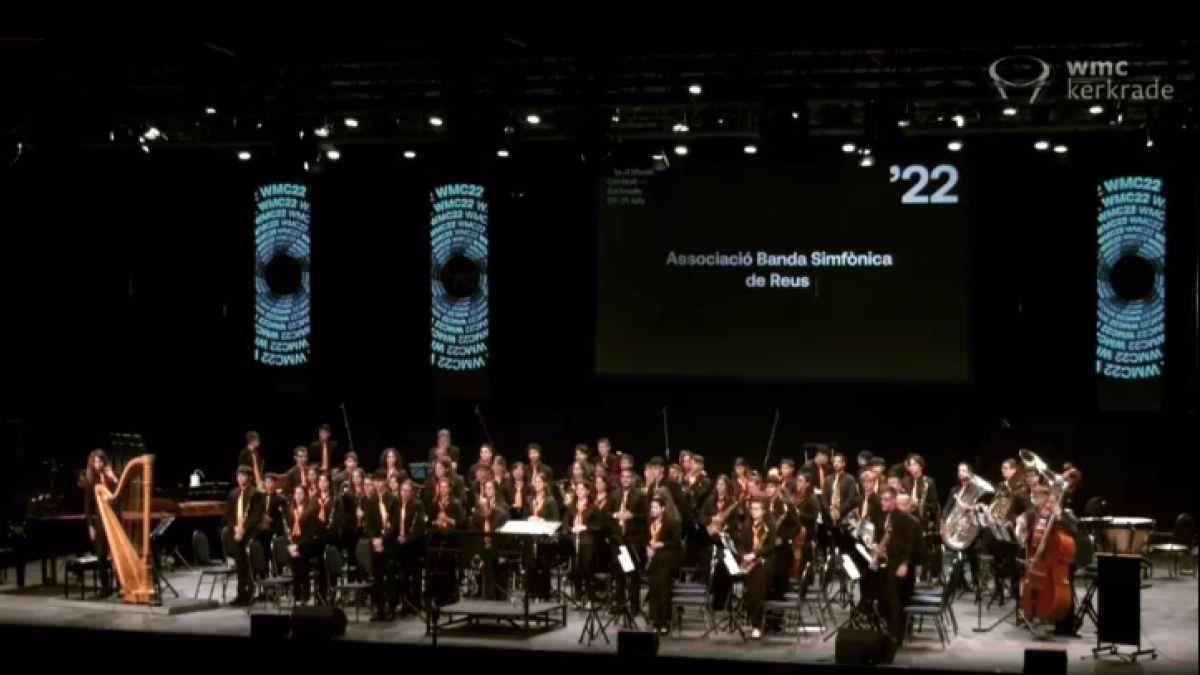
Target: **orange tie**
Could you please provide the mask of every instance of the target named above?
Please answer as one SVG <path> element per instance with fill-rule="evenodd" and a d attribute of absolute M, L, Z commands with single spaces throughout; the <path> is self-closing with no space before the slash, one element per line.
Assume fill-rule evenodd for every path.
<path fill-rule="evenodd" d="M 326 509 L 329 501 L 327 497 L 322 497 L 319 501 L 319 518 L 322 524 L 326 524 Z"/>
<path fill-rule="evenodd" d="M 237 508 L 238 510 L 238 518 L 237 523 L 238 527 L 243 527 L 246 514 L 244 508 L 244 489 L 239 491 L 238 504 Z"/>
<path fill-rule="evenodd" d="M 322 466 L 325 471 L 328 471 L 329 467 L 329 448 L 327 443 L 322 443 Z"/>
<path fill-rule="evenodd" d="M 402 538 L 406 537 L 406 512 L 407 502 L 402 502 L 401 517 L 401 536 Z"/>
<path fill-rule="evenodd" d="M 388 529 L 388 521 L 387 512 L 384 501 L 383 496 L 379 496 L 379 509 L 384 530 Z"/>
<path fill-rule="evenodd" d="M 301 485 L 307 488 L 307 471 L 300 467 L 299 471 L 301 479 Z"/>
<path fill-rule="evenodd" d="M 514 508 L 521 509 L 523 506 L 523 489 L 519 486 L 516 491 L 514 502 Z"/>
<path fill-rule="evenodd" d="M 263 479 L 261 473 L 260 464 L 256 450 L 251 450 L 251 457 L 255 479 L 255 485 L 263 485 Z"/>
<path fill-rule="evenodd" d="M 292 538 L 298 538 L 301 536 L 301 528 L 300 523 L 302 512 L 300 509 L 294 509 L 294 520 L 292 528 Z"/>
<path fill-rule="evenodd" d="M 620 510 L 621 512 L 625 512 L 627 510 L 626 508 L 628 496 L 628 491 L 622 491 L 622 498 Z M 622 533 L 624 533 L 626 529 L 627 521 L 622 519 L 621 524 Z"/>

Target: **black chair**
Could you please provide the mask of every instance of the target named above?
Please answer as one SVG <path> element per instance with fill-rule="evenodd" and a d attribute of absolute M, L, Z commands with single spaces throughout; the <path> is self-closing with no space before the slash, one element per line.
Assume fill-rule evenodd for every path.
<path fill-rule="evenodd" d="M 272 566 L 268 564 L 268 557 L 260 542 L 255 541 L 251 546 L 251 565 L 254 572 L 255 595 L 247 609 L 248 614 L 258 602 L 260 596 L 264 602 L 273 604 L 277 612 L 282 612 L 282 598 L 287 592 L 290 587 L 290 580 L 279 576 L 270 576 L 270 570 Z M 276 570 L 281 570 L 279 558 L 279 548 L 276 544 L 280 539 L 272 539 L 270 561 Z M 286 548 L 284 552 L 286 558 Z"/>
<path fill-rule="evenodd" d="M 911 630 L 913 619 L 931 618 L 938 633 L 939 641 L 943 649 L 947 647 L 951 640 L 947 617 L 956 626 L 956 621 L 953 617 L 952 603 L 958 588 L 963 580 L 963 569 L 966 559 L 960 559 L 955 564 L 939 598 L 939 603 L 935 605 L 915 604 L 904 608 L 906 623 Z"/>
<path fill-rule="evenodd" d="M 352 582 L 348 580 L 349 575 L 341 551 L 331 545 L 326 551 L 325 557 L 326 571 L 330 580 L 331 604 L 345 606 L 346 595 L 350 595 L 353 599 L 355 612 L 355 622 L 359 621 L 360 611 L 365 604 L 367 596 L 372 588 L 372 583 L 365 581 Z M 361 540 L 359 548 L 370 547 L 365 538 Z M 367 554 L 369 564 L 369 548 Z"/>
<path fill-rule="evenodd" d="M 1194 564 L 1189 568 L 1181 568 L 1179 563 L 1181 555 L 1187 561 L 1193 548 L 1196 534 L 1194 516 L 1185 513 L 1178 516 L 1175 522 L 1170 543 L 1156 545 L 1151 548 L 1155 552 L 1169 554 L 1171 558 L 1170 574 L 1173 579 L 1182 576 L 1196 576 L 1196 568 Z"/>
<path fill-rule="evenodd" d="M 219 563 L 213 561 L 210 551 L 210 545 L 207 535 L 201 530 L 195 530 L 192 539 L 193 555 L 196 567 L 200 573 L 194 597 L 198 598 L 203 583 L 206 578 L 211 580 L 210 589 L 208 599 L 212 599 L 216 584 L 219 580 L 222 584 L 222 602 L 227 599 L 227 587 L 230 577 L 236 576 L 236 567 L 228 562 L 223 554 Z"/>
<path fill-rule="evenodd" d="M 77 581 L 80 591 L 80 599 L 84 601 L 88 589 L 87 580 L 87 573 L 91 572 L 93 589 L 100 589 L 100 582 L 98 578 L 99 570 L 99 560 L 95 555 L 89 554 L 69 561 L 65 563 L 64 578 L 64 598 L 69 598 L 73 578 Z"/>

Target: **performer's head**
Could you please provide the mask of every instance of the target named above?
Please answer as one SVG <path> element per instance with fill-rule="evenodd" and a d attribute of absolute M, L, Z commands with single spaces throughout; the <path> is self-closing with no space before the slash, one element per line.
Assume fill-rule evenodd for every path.
<path fill-rule="evenodd" d="M 890 512 L 896 509 L 896 499 L 898 494 L 897 490 L 889 486 L 880 493 L 881 505 L 885 512 Z"/>
<path fill-rule="evenodd" d="M 436 444 L 438 448 L 449 450 L 452 440 L 451 433 L 448 429 L 442 429 L 438 431 Z"/>
<path fill-rule="evenodd" d="M 1077 468 L 1072 468 L 1067 470 L 1064 476 L 1067 484 L 1067 491 L 1072 493 L 1077 490 L 1082 481 L 1082 474 Z"/>
<path fill-rule="evenodd" d="M 817 465 L 823 467 L 829 462 L 829 449 L 827 445 L 822 444 L 817 446 L 814 460 Z"/>
<path fill-rule="evenodd" d="M 358 466 L 358 455 L 353 451 L 346 453 L 343 462 L 344 462 L 344 471 L 352 473 Z"/>
<path fill-rule="evenodd" d="M 606 437 L 603 437 L 597 440 L 597 448 L 599 456 L 606 458 L 611 455 L 612 448 L 610 440 Z"/>
<path fill-rule="evenodd" d="M 102 475 L 109 465 L 109 461 L 106 453 L 101 449 L 97 449 L 89 453 L 88 464 L 88 470 L 89 474 L 93 474 L 97 477 Z"/>
<path fill-rule="evenodd" d="M 1026 484 L 1032 492 L 1036 488 L 1041 486 L 1041 476 L 1037 469 L 1032 467 L 1027 467 L 1025 475 Z"/>
<path fill-rule="evenodd" d="M 527 479 L 527 469 L 525 463 L 517 461 L 512 464 L 512 476 L 515 484 L 519 486 L 524 485 Z"/>
<path fill-rule="evenodd" d="M 875 475 L 873 471 L 868 470 L 864 470 L 859 473 L 859 482 L 864 492 L 869 491 L 875 482 Z"/>
<path fill-rule="evenodd" d="M 246 433 L 246 446 L 251 450 L 257 450 L 260 445 L 260 438 L 258 433 L 254 431 L 251 431 Z"/>
<path fill-rule="evenodd" d="M 739 457 L 735 459 L 734 466 L 734 477 L 740 479 L 748 476 L 749 469 L 749 465 L 743 457 Z"/>
<path fill-rule="evenodd" d="M 1053 506 L 1054 498 L 1049 488 L 1044 486 L 1039 486 L 1032 488 L 1031 493 L 1034 504 L 1039 508 Z"/>
<path fill-rule="evenodd" d="M 264 487 L 267 495 L 271 495 L 277 492 L 279 484 L 279 478 L 277 474 L 273 473 L 268 473 L 264 478 Z"/>
<path fill-rule="evenodd" d="M 914 478 L 922 476 L 925 468 L 925 460 L 919 454 L 910 454 L 906 461 L 908 473 L 914 477 Z"/>
<path fill-rule="evenodd" d="M 401 465 L 401 458 L 399 452 L 394 448 L 387 448 L 382 453 L 380 461 L 380 466 L 390 472 L 394 469 L 399 469 Z"/>
<path fill-rule="evenodd" d="M 657 495 L 651 500 L 650 509 L 650 517 L 655 520 L 658 520 L 662 518 L 666 510 L 666 503 L 665 499 Z"/>
<path fill-rule="evenodd" d="M 536 465 L 540 463 L 541 457 L 541 446 L 536 443 L 530 443 L 527 448 L 527 453 L 528 459 L 531 465 Z"/>
<path fill-rule="evenodd" d="M 660 480 L 662 476 L 663 462 L 662 458 L 655 456 L 645 465 L 645 479 L 647 483 L 652 483 Z"/>
<path fill-rule="evenodd" d="M 896 495 L 895 503 L 897 511 L 911 512 L 913 507 L 912 496 L 905 492 L 901 492 Z"/>
<path fill-rule="evenodd" d="M 860 470 L 868 467 L 873 457 L 871 450 L 861 450 L 857 456 L 857 460 Z"/>
<path fill-rule="evenodd" d="M 308 460 L 308 449 L 304 446 L 297 446 L 294 450 L 294 457 L 295 465 L 303 469 L 307 466 Z"/>
<path fill-rule="evenodd" d="M 573 484 L 572 488 L 577 504 L 584 505 L 589 502 L 591 494 L 591 486 L 585 481 L 581 481 Z"/>
<path fill-rule="evenodd" d="M 634 479 L 634 472 L 632 468 L 623 468 L 620 473 L 620 485 L 623 490 L 631 490 L 635 482 Z"/>
<path fill-rule="evenodd" d="M 970 464 L 964 463 L 958 463 L 957 474 L 958 481 L 962 484 L 966 484 L 971 480 L 973 473 L 969 465 Z"/>
<path fill-rule="evenodd" d="M 389 473 L 387 478 L 388 490 L 392 495 L 399 495 L 400 483 L 400 477 L 398 473 Z"/>
<path fill-rule="evenodd" d="M 683 468 L 679 463 L 673 463 L 669 466 L 668 473 L 669 479 L 674 482 L 678 482 L 682 481 L 684 473 Z"/>
<path fill-rule="evenodd" d="M 317 486 L 319 478 L 319 471 L 317 465 L 313 465 L 306 468 L 306 478 L 308 486 L 314 488 Z"/>
<path fill-rule="evenodd" d="M 901 478 L 894 474 L 888 476 L 887 482 L 887 486 L 894 491 L 898 492 L 902 489 L 902 485 Z"/>
<path fill-rule="evenodd" d="M 754 499 L 749 503 L 751 517 L 756 524 L 762 521 L 765 510 L 765 506 L 763 501 L 759 499 Z"/>
<path fill-rule="evenodd" d="M 356 468 L 351 473 L 351 481 L 352 487 L 356 493 L 363 491 L 368 482 L 366 479 L 366 474 L 364 470 L 360 468 Z"/>
<path fill-rule="evenodd" d="M 486 465 L 481 464 L 476 467 L 474 481 L 480 485 L 493 482 L 495 478 L 492 468 Z"/>
<path fill-rule="evenodd" d="M 588 444 L 576 444 L 574 448 L 574 462 L 577 464 L 589 464 L 590 450 Z"/>
<path fill-rule="evenodd" d="M 603 497 L 607 496 L 610 490 L 610 486 L 608 478 L 602 475 L 596 475 L 593 482 L 593 485 L 598 501 Z"/>
<path fill-rule="evenodd" d="M 797 475 L 795 480 L 796 486 L 796 494 L 801 497 L 805 497 L 810 493 L 812 482 L 812 476 L 806 472 L 802 472 Z"/>
<path fill-rule="evenodd" d="M 696 454 L 691 455 L 691 471 L 697 474 L 702 474 L 705 469 L 705 459 L 702 455 Z"/>
<path fill-rule="evenodd" d="M 308 491 L 303 485 L 296 485 L 293 490 L 293 507 L 297 510 L 302 510 L 304 506 L 308 503 Z"/>
<path fill-rule="evenodd" d="M 1018 467 L 1018 463 L 1016 459 L 1010 458 L 1004 461 L 1001 466 L 1002 477 L 1007 481 L 1012 479 L 1012 477 L 1016 474 Z"/>
<path fill-rule="evenodd" d="M 387 477 L 387 472 L 381 469 L 373 473 L 371 484 L 374 491 L 381 497 L 385 494 Z"/>
<path fill-rule="evenodd" d="M 437 479 L 436 489 L 439 501 L 448 502 L 452 499 L 452 484 L 449 477 L 441 477 Z"/>
<path fill-rule="evenodd" d="M 453 472 L 452 464 L 448 459 L 443 459 L 436 462 L 434 466 L 434 472 L 435 478 L 440 479 L 444 477 L 449 477 Z"/>
<path fill-rule="evenodd" d="M 547 492 L 547 480 L 544 474 L 538 471 L 535 471 L 532 478 L 532 486 L 536 494 L 542 495 Z"/>
<path fill-rule="evenodd" d="M 846 468 L 846 457 L 840 453 L 835 453 L 832 458 L 832 465 L 835 472 L 840 473 L 844 472 Z"/>
<path fill-rule="evenodd" d="M 329 496 L 332 490 L 331 485 L 331 480 L 330 475 L 326 472 L 321 472 L 318 477 L 317 484 L 319 493 L 323 496 Z"/>
<path fill-rule="evenodd" d="M 570 480 L 572 484 L 587 481 L 588 475 L 586 463 L 576 461 L 571 467 L 570 476 Z"/>
<path fill-rule="evenodd" d="M 623 471 L 627 469 L 633 472 L 636 468 L 636 463 L 632 455 L 620 455 L 618 461 L 620 469 Z"/>
<path fill-rule="evenodd" d="M 732 499 L 732 493 L 730 487 L 730 478 L 726 475 L 722 474 L 717 476 L 713 489 L 714 489 L 714 494 L 717 498 L 726 499 Z"/>
<path fill-rule="evenodd" d="M 329 442 L 331 437 L 331 426 L 327 423 L 322 423 L 319 428 L 318 438 L 321 443 L 325 444 Z"/>
<path fill-rule="evenodd" d="M 765 492 L 767 499 L 773 501 L 778 497 L 780 492 L 781 478 L 777 476 L 769 476 L 765 485 Z"/>
<path fill-rule="evenodd" d="M 253 481 L 253 470 L 251 467 L 243 465 L 238 468 L 237 475 L 237 481 L 239 488 L 244 489 L 250 486 Z"/>
<path fill-rule="evenodd" d="M 494 451 L 492 445 L 489 443 L 484 443 L 480 445 L 479 455 L 480 459 L 478 464 L 490 467 L 494 457 Z"/>
<path fill-rule="evenodd" d="M 508 470 L 507 463 L 504 457 L 498 455 L 494 455 L 491 464 L 493 476 L 495 480 L 502 480 L 508 476 Z"/>
<path fill-rule="evenodd" d="M 411 480 L 407 479 L 400 484 L 400 496 L 403 502 L 408 503 L 412 501 L 415 491 L 414 483 Z"/>
<path fill-rule="evenodd" d="M 781 461 L 779 469 L 781 477 L 785 480 L 793 480 L 795 475 L 796 468 L 795 461 L 789 458 L 786 458 Z"/>
<path fill-rule="evenodd" d="M 483 499 L 491 505 L 495 505 L 497 494 L 496 487 L 496 483 L 490 481 L 482 484 L 482 488 L 481 492 Z"/>

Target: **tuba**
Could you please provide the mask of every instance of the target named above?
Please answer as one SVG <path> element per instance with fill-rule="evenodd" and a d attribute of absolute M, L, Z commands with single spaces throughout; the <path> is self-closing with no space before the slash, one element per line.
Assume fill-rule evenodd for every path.
<path fill-rule="evenodd" d="M 973 474 L 969 483 L 955 498 L 957 502 L 956 506 L 949 511 L 944 521 L 945 530 L 942 538 L 947 548 L 960 552 L 970 547 L 978 536 L 980 529 L 975 507 L 980 499 L 995 492 L 991 485 Z"/>
<path fill-rule="evenodd" d="M 1002 486 L 1001 490 L 989 506 L 989 514 L 991 521 L 999 523 L 1007 522 L 1011 513 L 1014 500 L 1016 496 L 1025 486 L 1024 479 L 1025 466 L 1023 461 L 1016 469 L 1012 477 Z"/>

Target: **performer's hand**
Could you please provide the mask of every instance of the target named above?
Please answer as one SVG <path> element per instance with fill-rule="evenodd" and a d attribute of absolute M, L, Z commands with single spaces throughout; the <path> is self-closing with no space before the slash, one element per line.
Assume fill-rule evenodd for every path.
<path fill-rule="evenodd" d="M 896 571 L 896 577 L 899 579 L 905 579 L 908 575 L 908 568 L 907 564 L 901 564 Z"/>
<path fill-rule="evenodd" d="M 407 543 L 407 537 L 403 536 L 400 536 L 399 539 L 400 544 L 403 545 Z"/>
<path fill-rule="evenodd" d="M 577 534 L 580 533 L 585 532 L 587 528 L 583 525 L 575 525 L 572 529 L 573 532 Z"/>
<path fill-rule="evenodd" d="M 372 543 L 373 547 L 376 553 L 383 553 L 384 549 L 384 543 L 382 538 L 373 538 Z"/>
<path fill-rule="evenodd" d="M 298 545 L 294 544 L 288 545 L 288 550 L 291 557 L 295 558 L 299 558 L 299 550 Z"/>
<path fill-rule="evenodd" d="M 245 531 L 243 526 L 235 526 L 235 540 L 239 542 L 244 538 Z"/>
<path fill-rule="evenodd" d="M 756 557 L 754 553 L 750 553 L 743 555 L 743 561 L 748 563 L 754 561 Z"/>
<path fill-rule="evenodd" d="M 89 526 L 89 535 L 91 540 L 95 542 L 96 536 L 96 530 L 94 526 Z"/>

